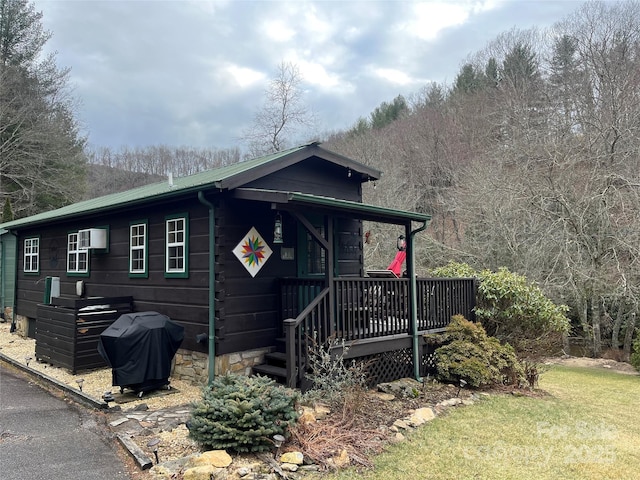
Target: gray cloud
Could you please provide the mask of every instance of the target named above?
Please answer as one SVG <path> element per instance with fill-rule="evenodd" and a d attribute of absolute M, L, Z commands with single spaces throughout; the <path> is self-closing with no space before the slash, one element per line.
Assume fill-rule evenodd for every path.
<path fill-rule="evenodd" d="M 564 0 L 531 1 L 471 0 L 455 2 L 370 1 L 175 1 L 35 0 L 35 8 L 44 12 L 43 24 L 54 33 L 47 48 L 58 52 L 58 65 L 71 68 L 71 83 L 81 103 L 78 113 L 92 145 L 117 147 L 162 144 L 225 148 L 239 145 L 238 137 L 250 125 L 253 113 L 262 101 L 264 89 L 280 61 L 296 61 L 305 76 L 308 103 L 318 116 L 318 130 L 345 129 L 385 100 L 418 92 L 428 81 L 451 82 L 468 54 L 477 50 L 500 33 L 511 28 L 547 27 L 578 8 L 581 2 Z"/>

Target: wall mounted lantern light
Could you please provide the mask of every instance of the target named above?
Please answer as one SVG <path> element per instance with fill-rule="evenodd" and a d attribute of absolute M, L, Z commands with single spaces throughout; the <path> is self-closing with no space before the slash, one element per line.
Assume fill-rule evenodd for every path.
<path fill-rule="evenodd" d="M 397 247 L 398 251 L 405 251 L 406 249 L 406 244 L 405 237 L 404 235 L 400 235 L 397 239 Z"/>
<path fill-rule="evenodd" d="M 283 230 L 282 217 L 279 211 L 276 215 L 274 225 L 274 244 L 282 244 L 283 242 Z"/>

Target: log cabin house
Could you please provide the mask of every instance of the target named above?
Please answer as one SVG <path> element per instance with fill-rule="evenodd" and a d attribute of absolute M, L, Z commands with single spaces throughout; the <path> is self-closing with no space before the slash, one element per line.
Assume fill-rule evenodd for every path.
<path fill-rule="evenodd" d="M 3 304 L 13 307 L 12 317 L 24 334 L 36 337 L 36 356 L 74 371 L 101 366 L 94 350 L 99 333 L 123 311 L 158 311 L 185 327 L 185 338 L 176 357 L 173 376 L 204 382 L 225 371 L 271 374 L 293 387 L 303 385 L 307 362 L 306 340 L 311 336 L 321 343 L 334 338 L 349 346 L 347 356 L 367 360 L 373 380 L 384 381 L 405 376 L 422 376 L 433 363 L 424 333 L 441 331 L 456 312 L 472 318 L 476 290 L 473 279 L 417 279 L 414 264 L 414 237 L 427 227 L 430 215 L 369 205 L 362 202 L 362 183 L 379 179 L 381 172 L 312 143 L 281 152 L 185 177 L 96 198 L 0 225 L 3 273 Z M 401 278 L 379 272 L 368 276 L 363 261 L 363 221 L 396 224 L 406 238 L 408 276 Z"/>

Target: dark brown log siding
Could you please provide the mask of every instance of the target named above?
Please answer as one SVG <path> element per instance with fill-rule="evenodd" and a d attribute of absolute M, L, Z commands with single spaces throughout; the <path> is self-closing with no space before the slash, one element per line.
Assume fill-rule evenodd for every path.
<path fill-rule="evenodd" d="M 247 187 L 299 192 L 354 201 L 361 201 L 361 185 L 354 175 L 348 177 L 348 169 L 341 166 L 329 163 L 314 157 L 304 162 L 296 164 L 275 174 L 257 180 L 246 185 Z"/>
<path fill-rule="evenodd" d="M 133 296 L 136 311 L 152 310 L 158 311 L 181 323 L 186 329 L 183 347 L 202 350 L 206 347 L 195 343 L 195 334 L 207 331 L 208 319 L 208 212 L 194 197 L 187 200 L 95 217 L 20 233 L 19 261 L 21 266 L 23 261 L 23 238 L 40 234 L 41 267 L 40 276 L 24 275 L 19 268 L 17 312 L 35 319 L 37 304 L 43 301 L 45 276 L 60 276 L 61 295 L 75 296 L 75 281 L 84 280 L 86 296 Z M 99 226 L 109 226 L 109 253 L 90 252 L 89 276 L 73 276 L 66 273 L 67 237 L 69 232 Z M 165 215 L 184 213 L 189 215 L 189 278 L 165 278 Z M 129 278 L 129 222 L 148 219 L 148 278 Z"/>
<path fill-rule="evenodd" d="M 220 354 L 224 353 L 259 348 L 274 345 L 275 340 L 280 334 L 279 301 L 278 278 L 285 276 L 296 276 L 296 261 L 281 260 L 281 247 L 296 247 L 296 229 L 292 218 L 283 213 L 284 245 L 273 245 L 273 230 L 276 211 L 272 211 L 269 204 L 229 199 L 223 203 L 219 217 L 220 245 L 220 258 L 216 268 L 224 272 L 224 289 L 218 292 L 217 307 L 225 313 L 220 315 Z M 254 278 L 233 253 L 233 249 L 245 236 L 251 227 L 255 228 L 274 252 Z"/>
<path fill-rule="evenodd" d="M 157 310 L 185 326 L 184 348 L 206 352 L 208 345 L 194 341 L 197 334 L 208 333 L 208 247 L 208 209 L 200 203 L 195 193 L 180 199 L 155 203 L 149 207 L 122 209 L 89 218 L 21 231 L 19 238 L 19 263 L 17 313 L 36 319 L 36 306 L 43 301 L 45 276 L 60 276 L 62 295 L 74 296 L 76 280 L 85 281 L 86 296 L 133 296 L 135 311 Z M 294 260 L 281 260 L 281 248 L 297 248 L 297 226 L 293 217 L 283 210 L 284 245 L 273 245 L 273 229 L 275 212 L 268 203 L 236 200 L 211 192 L 206 197 L 216 205 L 215 218 L 216 253 L 215 264 L 216 294 L 216 355 L 270 346 L 281 333 L 278 278 L 296 277 L 298 251 Z M 313 158 L 246 185 L 254 187 L 291 190 L 357 201 L 361 200 L 361 187 L 344 168 Z M 66 271 L 67 235 L 72 230 L 109 226 L 109 253 L 90 252 L 90 274 L 84 277 L 68 275 Z M 189 214 L 189 278 L 165 278 L 165 216 L 181 213 Z M 361 221 L 351 219 L 336 219 L 335 230 L 338 271 L 340 275 L 362 275 Z M 233 253 L 233 249 L 244 237 L 253 225 L 273 250 L 273 254 L 256 276 L 252 277 Z M 132 221 L 148 221 L 148 278 L 129 278 L 129 226 Z M 41 268 L 40 275 L 22 274 L 24 237 L 40 235 Z"/>

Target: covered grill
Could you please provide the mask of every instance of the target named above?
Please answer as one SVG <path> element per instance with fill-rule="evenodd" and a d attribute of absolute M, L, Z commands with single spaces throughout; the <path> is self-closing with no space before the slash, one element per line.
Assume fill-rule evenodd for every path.
<path fill-rule="evenodd" d="M 173 321 L 168 317 L 156 312 L 135 312 L 121 315 L 116 321 L 101 334 L 98 346 L 98 351 L 112 369 L 112 385 L 120 387 L 121 393 L 127 388 L 137 392 L 141 397 L 143 392 L 168 387 L 172 360 L 184 337 L 184 328 Z"/>

